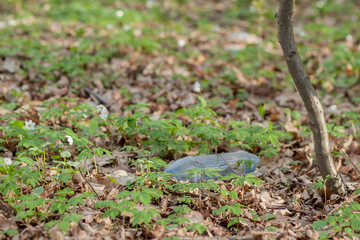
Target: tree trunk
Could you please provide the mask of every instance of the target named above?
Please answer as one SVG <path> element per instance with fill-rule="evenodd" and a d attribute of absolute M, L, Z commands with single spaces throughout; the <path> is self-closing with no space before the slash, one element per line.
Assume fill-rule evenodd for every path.
<path fill-rule="evenodd" d="M 278 37 L 288 68 L 289 72 L 293 79 L 308 113 L 308 120 L 313 134 L 314 142 L 316 163 L 324 180 L 329 175 L 332 177 L 325 182 L 327 187 L 332 193 L 341 194 L 345 194 L 345 186 L 340 176 L 336 171 L 330 151 L 328 133 L 322 105 L 313 87 L 302 63 L 299 54 L 294 38 L 292 22 L 295 2 L 294 0 L 280 0 L 279 10 L 276 15 L 278 28 Z"/>

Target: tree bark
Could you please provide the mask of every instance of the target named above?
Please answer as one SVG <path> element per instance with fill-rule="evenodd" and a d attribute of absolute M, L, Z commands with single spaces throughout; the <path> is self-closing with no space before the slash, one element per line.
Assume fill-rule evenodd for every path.
<path fill-rule="evenodd" d="M 288 68 L 289 72 L 293 79 L 308 113 L 308 120 L 313 134 L 314 142 L 316 163 L 319 168 L 321 176 L 325 179 L 329 175 L 332 177 L 326 181 L 327 190 L 328 188 L 332 193 L 341 194 L 345 194 L 345 186 L 340 176 L 336 171 L 330 151 L 328 133 L 322 105 L 314 89 L 302 63 L 300 57 L 294 37 L 292 24 L 295 1 L 293 0 L 280 0 L 280 3 L 278 11 L 276 15 L 278 28 L 278 37 Z"/>

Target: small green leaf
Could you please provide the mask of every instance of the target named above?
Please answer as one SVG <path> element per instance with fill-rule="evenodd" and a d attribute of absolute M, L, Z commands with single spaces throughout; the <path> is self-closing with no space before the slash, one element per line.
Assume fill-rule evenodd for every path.
<path fill-rule="evenodd" d="M 71 153 L 68 151 L 64 151 L 60 153 L 60 156 L 63 158 L 67 158 L 71 157 Z"/>
<path fill-rule="evenodd" d="M 355 219 L 351 222 L 351 226 L 353 230 L 358 231 L 360 230 L 360 219 Z"/>
<path fill-rule="evenodd" d="M 279 228 L 277 228 L 273 226 L 270 226 L 266 228 L 267 230 L 268 231 L 269 231 L 273 232 L 277 230 Z"/>
<path fill-rule="evenodd" d="M 294 119 L 294 120 L 298 120 L 301 119 L 301 115 L 302 117 L 301 113 L 295 110 L 294 111 L 293 110 L 291 114 Z"/>
<path fill-rule="evenodd" d="M 224 195 L 224 197 L 229 195 L 229 192 L 225 189 L 221 189 L 220 192 L 223 197 Z"/>
<path fill-rule="evenodd" d="M 198 96 L 199 101 L 200 99 L 201 105 L 203 108 L 207 107 L 207 105 L 206 101 L 202 96 Z"/>
<path fill-rule="evenodd" d="M 57 227 L 58 225 L 58 228 L 64 232 L 67 232 L 69 227 L 70 227 L 70 221 L 64 220 L 60 221 L 59 220 Z"/>
<path fill-rule="evenodd" d="M 268 122 L 268 127 L 269 131 L 273 131 L 273 125 L 271 121 Z"/>
<path fill-rule="evenodd" d="M 354 234 L 352 229 L 350 228 L 345 228 L 344 230 L 350 237 L 350 239 L 351 237 L 352 239 Z"/>
<path fill-rule="evenodd" d="M 21 128 L 25 126 L 25 125 L 24 121 L 14 121 L 12 124 L 13 127 Z"/>
<path fill-rule="evenodd" d="M 326 228 L 327 223 L 324 221 L 315 221 L 312 225 L 313 228 L 318 231 L 322 230 L 325 226 Z"/>
<path fill-rule="evenodd" d="M 328 232 L 320 232 L 319 234 L 319 238 L 322 239 L 330 239 L 329 234 Z"/>
<path fill-rule="evenodd" d="M 38 187 L 32 190 L 31 192 L 39 196 L 44 192 L 44 188 L 45 187 L 42 186 Z"/>
<path fill-rule="evenodd" d="M 11 228 L 6 230 L 5 230 L 1 232 L 2 234 L 6 234 L 10 237 L 12 237 L 19 234 L 18 230 L 12 229 Z"/>
<path fill-rule="evenodd" d="M 29 166 L 33 166 L 34 164 L 34 160 L 30 158 L 25 156 L 22 156 L 18 158 L 19 160 L 29 165 Z"/>
<path fill-rule="evenodd" d="M 238 193 L 236 191 L 232 190 L 230 193 L 230 198 L 235 199 L 239 198 L 238 197 Z"/>
<path fill-rule="evenodd" d="M 50 157 L 52 158 L 51 159 L 57 160 L 61 158 L 60 157 L 59 155 L 54 155 Z"/>
<path fill-rule="evenodd" d="M 113 183 L 117 183 L 117 181 L 113 178 L 109 176 L 106 177 L 109 178 Z"/>
<path fill-rule="evenodd" d="M 227 229 L 228 228 L 234 225 L 239 223 L 239 222 L 238 218 L 234 218 L 232 219 L 231 219 L 227 225 Z"/>
<path fill-rule="evenodd" d="M 70 215 L 70 220 L 74 222 L 78 223 L 83 216 L 84 215 L 72 213 Z"/>
<path fill-rule="evenodd" d="M 45 230 L 47 230 L 54 226 L 57 222 L 58 221 L 52 220 L 54 221 L 47 222 L 44 227 Z"/>
<path fill-rule="evenodd" d="M 265 113 L 265 104 L 261 106 L 260 106 L 258 110 L 259 113 L 261 117 L 264 117 Z"/>
<path fill-rule="evenodd" d="M 200 234 L 201 234 L 206 230 L 208 230 L 208 227 L 199 223 L 194 223 L 194 224 L 186 226 L 186 229 L 189 230 L 195 230 Z"/>
<path fill-rule="evenodd" d="M 276 218 L 274 214 L 268 214 L 261 216 L 261 218 L 267 221 L 273 219 L 275 219 Z"/>
<path fill-rule="evenodd" d="M 98 120 L 99 122 L 98 118 L 95 117 L 91 119 L 89 126 L 89 131 L 90 135 L 91 135 L 95 132 L 98 127 Z"/>

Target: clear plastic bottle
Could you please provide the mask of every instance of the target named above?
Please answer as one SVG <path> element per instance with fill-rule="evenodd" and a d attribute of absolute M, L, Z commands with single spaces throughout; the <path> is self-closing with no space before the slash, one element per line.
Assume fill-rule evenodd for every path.
<path fill-rule="evenodd" d="M 190 156 L 179 159 L 171 163 L 163 172 L 172 173 L 175 178 L 179 181 L 183 181 L 188 180 L 191 182 L 198 182 L 202 180 L 216 179 L 219 177 L 210 177 L 204 174 L 203 176 L 196 175 L 192 177 L 188 178 L 187 177 L 189 173 L 185 171 L 196 168 L 199 169 L 215 168 L 216 169 L 224 169 L 218 173 L 224 176 L 231 173 L 237 174 L 241 174 L 253 172 L 260 163 L 259 157 L 253 154 L 241 150 L 234 152 L 208 155 L 196 156 Z M 247 162 L 251 163 L 251 167 L 250 165 L 245 163 Z M 241 161 L 238 167 L 238 161 Z"/>

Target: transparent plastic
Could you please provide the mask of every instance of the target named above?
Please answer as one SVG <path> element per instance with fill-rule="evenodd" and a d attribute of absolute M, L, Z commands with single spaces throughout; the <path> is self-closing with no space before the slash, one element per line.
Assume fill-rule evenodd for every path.
<path fill-rule="evenodd" d="M 247 173 L 254 172 L 256 168 L 260 163 L 259 157 L 253 154 L 241 150 L 234 152 L 208 155 L 196 156 L 190 156 L 179 159 L 171 163 L 163 172 L 172 173 L 175 178 L 179 181 L 183 181 L 188 180 L 191 182 L 198 182 L 202 180 L 216 179 L 220 177 L 209 177 L 204 174 L 201 176 L 197 174 L 189 178 L 187 170 L 195 169 L 209 169 L 207 168 L 223 169 L 217 173 L 219 173 L 224 176 L 231 173 L 238 174 L 243 174 Z"/>

